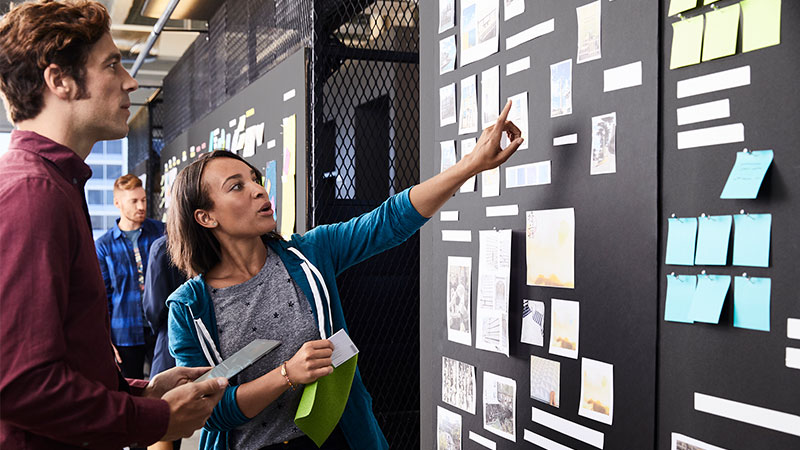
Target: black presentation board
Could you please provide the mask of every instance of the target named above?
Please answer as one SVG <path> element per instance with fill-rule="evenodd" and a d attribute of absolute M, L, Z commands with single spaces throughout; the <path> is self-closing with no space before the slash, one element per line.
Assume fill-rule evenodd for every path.
<path fill-rule="evenodd" d="M 429 178 L 439 171 L 440 142 L 475 137 L 478 133 L 458 136 L 457 124 L 439 127 L 439 88 L 477 73 L 480 99 L 480 72 L 499 64 L 501 106 L 507 97 L 527 90 L 529 97 L 529 148 L 514 154 L 504 167 L 550 160 L 552 164 L 552 184 L 507 189 L 502 169 L 500 197 L 482 198 L 480 176 L 476 192 L 456 194 L 442 209 L 459 211 L 459 222 L 442 222 L 438 213 L 421 233 L 421 448 L 436 448 L 437 405 L 462 415 L 462 448 L 482 448 L 467 438 L 470 431 L 495 441 L 498 449 L 534 447 L 523 440 L 524 428 L 574 449 L 596 448 L 531 421 L 531 406 L 603 433 L 606 449 L 653 449 L 655 430 L 657 271 L 658 2 L 651 1 L 602 1 L 602 58 L 576 64 L 578 26 L 575 8 L 591 2 L 569 0 L 525 1 L 525 13 L 504 22 L 501 0 L 499 25 L 500 51 L 478 61 L 439 76 L 438 40 L 457 33 L 459 4 L 456 0 L 456 27 L 438 34 L 438 1 L 420 2 L 421 146 L 421 179 Z M 510 357 L 475 348 L 475 302 L 478 280 L 478 230 L 512 229 L 509 329 Z M 575 290 L 526 285 L 525 211 L 572 207 L 575 214 Z M 448 256 L 472 256 L 472 346 L 448 342 L 446 322 L 446 280 Z M 608 425 L 578 415 L 582 357 L 613 364 L 614 388 L 613 425 Z M 490 433 L 483 428 L 482 393 L 484 371 L 516 380 L 516 443 Z M 579 356 L 577 360 L 549 354 L 551 298 L 580 302 Z M 465 412 L 441 402 L 442 356 L 477 367 L 476 415 Z M 616 174 L 590 175 L 592 117 L 616 111 Z M 556 408 L 530 398 L 530 355 L 560 362 L 560 407 Z M 572 115 L 550 118 L 550 64 L 573 58 Z M 545 347 L 520 343 L 523 298 L 545 302 Z M 642 61 L 642 85 L 604 93 L 604 70 Z M 553 18 L 555 31 L 505 51 L 505 38 Z M 442 242 L 442 229 L 472 229 L 472 243 Z M 518 204 L 517 216 L 487 218 L 485 206 Z M 531 68 L 506 77 L 506 64 L 529 55 Z M 573 133 L 578 134 L 578 144 L 554 147 L 552 138 Z"/>
<path fill-rule="evenodd" d="M 283 167 L 283 137 L 282 120 L 292 115 L 296 115 L 296 144 L 295 209 L 295 232 L 302 233 L 306 231 L 307 223 L 307 133 L 306 84 L 307 50 L 301 49 L 286 59 L 200 120 L 165 146 L 161 153 L 162 171 L 172 158 L 178 161 L 177 170 L 181 170 L 193 161 L 190 151 L 191 147 L 196 148 L 195 158 L 208 149 L 211 132 L 224 129 L 226 135 L 232 136 L 239 124 L 240 117 L 252 109 L 252 113 L 245 118 L 246 127 L 264 123 L 263 143 L 257 146 L 253 155 L 245 158 L 263 173 L 268 161 L 276 160 L 277 192 L 277 218 L 280 227 L 280 214 L 283 209 L 282 200 L 281 174 Z"/>
<path fill-rule="evenodd" d="M 673 37 L 672 24 L 680 19 L 667 17 L 669 1 L 661 4 L 662 102 L 660 185 L 659 324 L 658 449 L 670 449 L 670 433 L 677 432 L 726 449 L 800 449 L 800 437 L 694 410 L 694 392 L 800 416 L 800 371 L 785 366 L 785 347 L 800 347 L 800 341 L 787 338 L 787 318 L 800 318 L 800 296 L 798 292 L 800 245 L 798 230 L 800 183 L 800 136 L 797 81 L 800 77 L 800 27 L 800 1 L 783 0 L 781 15 L 781 45 L 742 53 L 742 34 L 748 31 L 741 22 L 736 54 L 731 56 L 669 71 L 669 59 Z M 668 217 L 698 217 L 702 215 L 735 215 L 742 209 L 749 213 L 772 213 L 771 257 L 767 269 L 732 265 L 733 226 L 726 266 L 681 266 L 665 264 Z M 697 275 L 704 269 L 709 274 L 739 276 L 746 272 L 749 276 L 771 278 L 770 332 L 733 327 L 733 279 L 718 324 L 664 322 L 667 274 Z M 745 148 L 752 150 L 773 149 L 774 159 L 755 200 L 719 199 L 736 157 Z M 677 99 L 677 82 L 746 66 L 750 67 L 750 81 L 748 85 Z M 677 149 L 677 133 L 737 123 L 744 125 L 744 142 L 683 149 Z M 676 109 L 729 98 L 730 117 L 678 126 Z M 712 12 L 711 6 L 699 6 L 683 13 L 685 19 Z M 714 6 L 721 8 L 741 3 L 737 0 L 721 0 Z"/>

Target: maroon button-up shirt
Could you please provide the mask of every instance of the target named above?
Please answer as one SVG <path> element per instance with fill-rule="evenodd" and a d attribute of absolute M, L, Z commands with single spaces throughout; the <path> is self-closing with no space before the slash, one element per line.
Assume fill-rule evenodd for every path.
<path fill-rule="evenodd" d="M 97 260 L 83 190 L 92 170 L 70 149 L 33 132 L 13 131 L 8 152 L 0 156 L 0 448 L 19 449 L 121 448 L 132 444 L 145 445 L 155 442 L 166 432 L 169 420 L 169 405 L 162 400 L 138 397 L 146 383 L 139 381 L 127 385 L 120 375 L 113 359 L 106 293 Z"/>

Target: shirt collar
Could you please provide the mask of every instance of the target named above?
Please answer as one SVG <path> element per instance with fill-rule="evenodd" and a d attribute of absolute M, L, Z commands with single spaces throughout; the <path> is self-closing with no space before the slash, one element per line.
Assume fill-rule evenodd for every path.
<path fill-rule="evenodd" d="M 34 153 L 51 162 L 56 166 L 68 182 L 83 187 L 92 174 L 90 167 L 73 151 L 67 147 L 41 135 L 32 131 L 13 130 L 10 137 L 9 149 L 17 149 Z"/>
<path fill-rule="evenodd" d="M 124 233 L 119 227 L 120 218 L 117 218 L 114 226 L 112 229 L 112 235 L 116 240 L 124 235 Z M 142 233 L 140 237 L 145 235 L 146 233 L 150 231 L 150 224 L 146 218 L 140 227 Z"/>

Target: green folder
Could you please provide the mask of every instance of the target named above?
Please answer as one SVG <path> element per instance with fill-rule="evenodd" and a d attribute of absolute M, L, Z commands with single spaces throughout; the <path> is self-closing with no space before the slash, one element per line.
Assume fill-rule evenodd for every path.
<path fill-rule="evenodd" d="M 294 420 L 296 425 L 319 447 L 325 442 L 337 425 L 344 411 L 349 395 L 356 368 L 358 355 L 355 355 L 344 363 L 338 366 L 331 374 L 319 379 L 313 383 L 305 386 Z"/>

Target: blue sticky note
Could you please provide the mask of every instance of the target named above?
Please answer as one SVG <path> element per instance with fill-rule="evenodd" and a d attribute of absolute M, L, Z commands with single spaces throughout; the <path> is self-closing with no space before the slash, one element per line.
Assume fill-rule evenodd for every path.
<path fill-rule="evenodd" d="M 731 279 L 730 275 L 699 275 L 697 278 L 697 285 L 692 302 L 690 318 L 695 322 L 714 323 L 718 323 L 722 308 L 730 285 Z"/>
<path fill-rule="evenodd" d="M 722 199 L 754 199 L 756 198 L 764 177 L 774 157 L 773 150 L 761 150 L 763 151 L 743 152 L 738 152 L 736 156 L 736 160 L 726 183 L 720 197 Z"/>
<path fill-rule="evenodd" d="M 757 278 L 753 277 L 747 278 L 740 276 L 735 277 L 734 296 L 734 327 L 745 328 L 764 331 L 770 331 L 770 310 L 771 278 Z"/>
<path fill-rule="evenodd" d="M 726 265 L 727 261 L 728 247 L 732 222 L 732 216 L 726 215 L 724 216 L 705 216 L 698 219 L 699 224 L 698 228 L 697 245 L 695 259 L 695 265 Z"/>
<path fill-rule="evenodd" d="M 743 214 L 734 216 L 735 229 L 734 233 L 733 256 L 733 265 L 738 266 L 769 267 L 769 262 L 770 242 L 772 214 Z"/>
<path fill-rule="evenodd" d="M 679 265 L 694 265 L 695 245 L 698 225 L 697 218 L 668 218 L 668 230 L 666 256 L 666 264 Z"/>
<path fill-rule="evenodd" d="M 665 307 L 665 321 L 692 323 L 691 314 L 692 301 L 697 281 L 697 276 L 691 275 L 681 275 L 677 276 L 671 275 L 667 275 L 667 287 Z"/>

